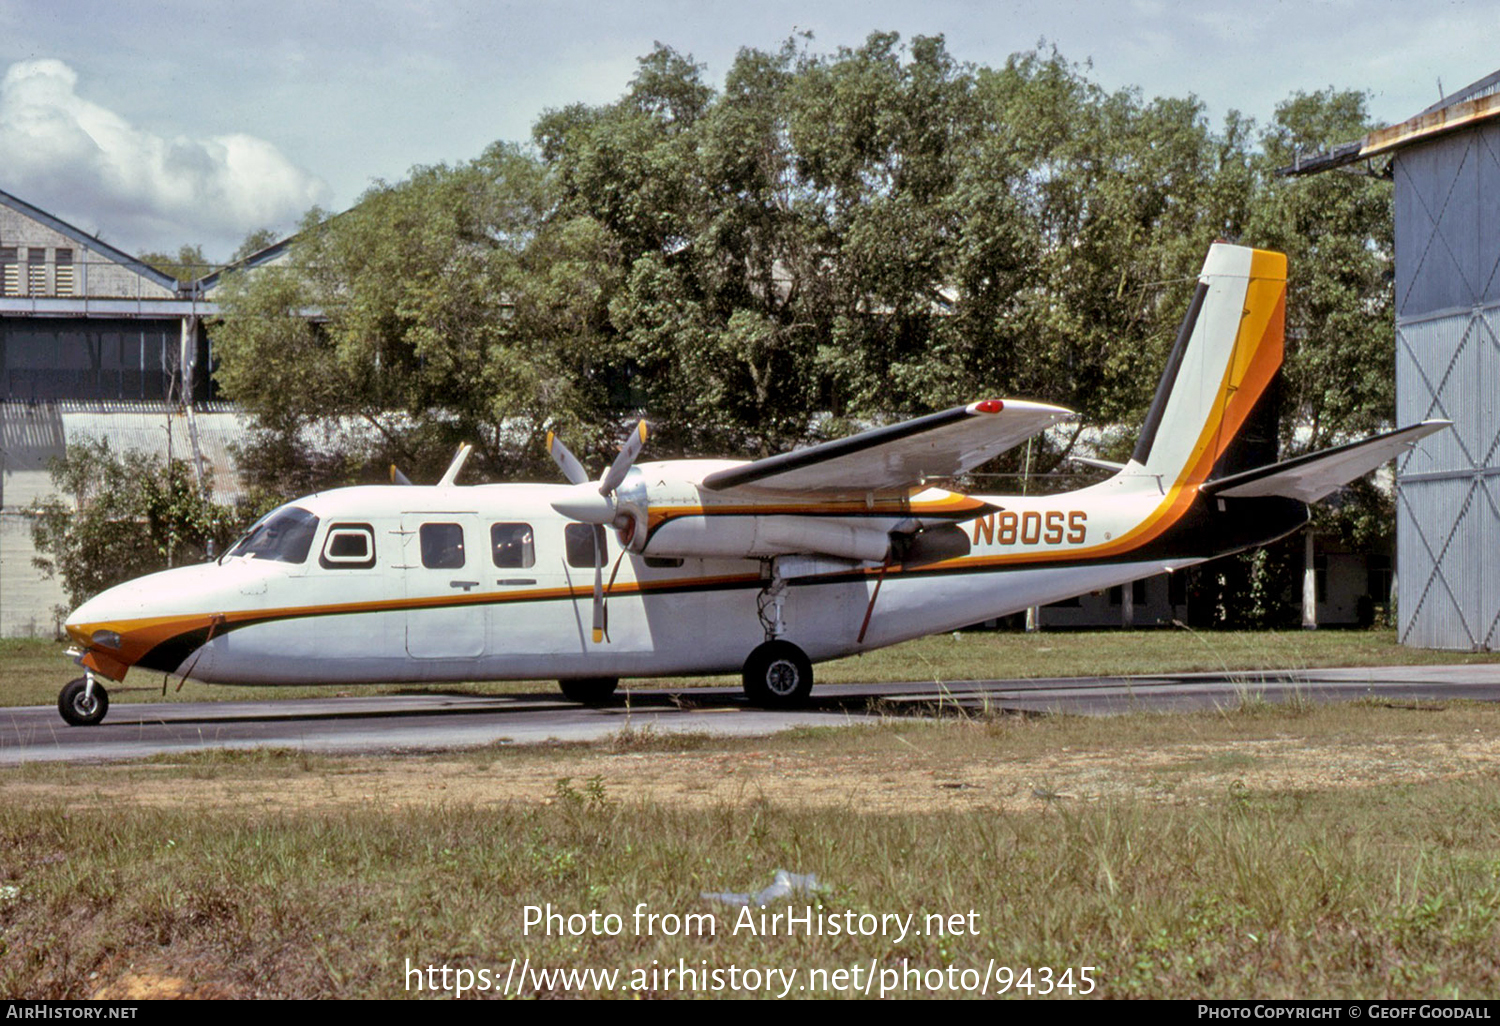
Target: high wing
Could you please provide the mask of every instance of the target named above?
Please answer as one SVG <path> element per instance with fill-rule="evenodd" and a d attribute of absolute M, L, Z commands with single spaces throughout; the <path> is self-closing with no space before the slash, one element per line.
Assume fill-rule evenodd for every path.
<path fill-rule="evenodd" d="M 1206 494 L 1229 498 L 1283 496 L 1309 503 L 1315 502 L 1397 456 L 1417 441 L 1450 425 L 1447 420 L 1430 420 L 1402 429 L 1206 483 L 1199 490 Z"/>
<path fill-rule="evenodd" d="M 1023 400 L 991 400 L 981 401 L 803 449 L 785 453 L 710 473 L 701 480 L 702 487 L 717 491 L 736 489 L 772 492 L 864 493 L 914 487 L 932 479 L 953 477 L 983 463 L 1074 414 L 1060 407 Z"/>

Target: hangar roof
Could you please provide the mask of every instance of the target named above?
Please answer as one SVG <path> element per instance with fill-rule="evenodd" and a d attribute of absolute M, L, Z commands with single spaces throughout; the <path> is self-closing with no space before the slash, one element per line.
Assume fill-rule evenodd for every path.
<path fill-rule="evenodd" d="M 82 247 L 103 255 L 163 288 L 176 292 L 181 284 L 174 278 L 64 221 L 0 189 L 0 203 L 37 222 L 75 241 Z"/>
<path fill-rule="evenodd" d="M 1445 98 L 1408 120 L 1394 126 L 1376 129 L 1360 140 L 1339 145 L 1327 152 L 1298 159 L 1292 166 L 1279 169 L 1277 173 L 1284 176 L 1308 175 L 1340 167 L 1383 154 L 1500 116 L 1500 70 Z"/>

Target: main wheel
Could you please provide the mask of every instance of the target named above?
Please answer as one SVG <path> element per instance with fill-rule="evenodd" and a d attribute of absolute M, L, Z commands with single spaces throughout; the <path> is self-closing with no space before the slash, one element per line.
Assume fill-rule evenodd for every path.
<path fill-rule="evenodd" d="M 774 639 L 759 646 L 751 652 L 744 665 L 743 672 L 744 691 L 752 703 L 771 708 L 793 707 L 805 703 L 813 687 L 813 673 L 811 661 L 802 650 L 789 642 Z"/>
<path fill-rule="evenodd" d="M 600 677 L 596 678 L 564 679 L 559 681 L 560 688 L 565 698 L 587 705 L 595 705 L 604 703 L 613 695 L 618 685 L 618 678 Z"/>
<path fill-rule="evenodd" d="M 68 683 L 61 691 L 58 700 L 58 709 L 63 719 L 72 726 L 87 726 L 100 724 L 108 710 L 109 703 L 107 691 L 96 678 L 91 696 L 87 694 L 87 678 L 78 678 Z"/>

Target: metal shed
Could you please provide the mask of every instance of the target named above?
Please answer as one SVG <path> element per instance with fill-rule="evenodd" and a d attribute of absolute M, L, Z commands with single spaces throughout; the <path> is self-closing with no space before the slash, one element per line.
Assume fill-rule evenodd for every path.
<path fill-rule="evenodd" d="M 1500 74 L 1500 70 L 1403 122 L 1285 170 L 1294 174 L 1313 173 L 1388 154 L 1395 195 L 1396 421 L 1403 425 L 1434 417 L 1452 420 L 1454 428 L 1427 438 L 1397 462 L 1397 608 L 1399 641 L 1413 646 L 1486 651 L 1500 647 L 1500 355 Z"/>
<path fill-rule="evenodd" d="M 1500 116 L 1500 76 L 1496 74 L 1401 126 L 1378 133 L 1394 150 L 1396 266 L 1395 288 L 1397 419 L 1400 424 L 1437 416 L 1453 420 L 1453 428 L 1428 439 L 1398 462 L 1397 597 L 1400 641 L 1421 647 L 1488 650 L 1500 643 L 1500 314 Z"/>

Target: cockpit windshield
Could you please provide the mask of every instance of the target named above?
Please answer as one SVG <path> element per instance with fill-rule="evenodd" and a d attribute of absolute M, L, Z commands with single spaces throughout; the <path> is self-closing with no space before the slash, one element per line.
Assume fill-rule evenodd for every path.
<path fill-rule="evenodd" d="M 287 506 L 272 512 L 252 527 L 228 555 L 300 564 L 306 560 L 319 522 L 316 516 L 301 507 Z"/>

